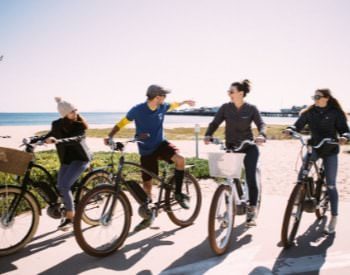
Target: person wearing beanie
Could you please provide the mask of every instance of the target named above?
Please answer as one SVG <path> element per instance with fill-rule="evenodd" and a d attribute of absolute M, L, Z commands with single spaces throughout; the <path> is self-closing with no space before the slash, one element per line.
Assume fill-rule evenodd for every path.
<path fill-rule="evenodd" d="M 74 217 L 74 202 L 71 187 L 79 177 L 86 169 L 91 159 L 91 155 L 84 138 L 80 140 L 67 143 L 60 143 L 56 145 L 58 155 L 61 166 L 58 172 L 57 186 L 63 198 L 63 202 L 66 210 L 66 215 L 57 229 L 65 230 L 72 226 L 72 222 Z M 52 122 L 51 131 L 46 136 L 45 142 L 49 144 L 56 143 L 56 139 L 66 138 L 80 136 L 85 136 L 85 132 L 88 127 L 86 120 L 80 115 L 74 105 L 56 96 L 57 108 L 61 118 Z"/>
<path fill-rule="evenodd" d="M 185 160 L 183 156 L 179 155 L 176 147 L 168 142 L 164 136 L 163 128 L 164 116 L 166 112 L 173 110 L 184 104 L 194 106 L 195 102 L 191 100 L 186 100 L 182 102 L 164 103 L 166 96 L 171 92 L 158 85 L 152 85 L 148 87 L 146 94 L 147 100 L 143 103 L 139 104 L 130 109 L 126 116 L 119 121 L 104 140 L 107 146 L 110 140 L 119 130 L 132 121 L 135 121 L 136 131 L 136 136 L 150 136 L 138 144 L 139 152 L 141 156 L 140 160 L 142 167 L 158 175 L 158 161 L 163 160 L 169 163 L 175 163 L 175 179 L 176 183 L 175 198 L 183 208 L 188 209 L 188 197 L 181 192 L 183 183 L 184 175 Z M 152 177 L 142 171 L 143 187 L 151 200 Z M 144 229 L 150 226 L 153 220 L 152 215 L 142 221 L 135 228 L 135 232 Z"/>

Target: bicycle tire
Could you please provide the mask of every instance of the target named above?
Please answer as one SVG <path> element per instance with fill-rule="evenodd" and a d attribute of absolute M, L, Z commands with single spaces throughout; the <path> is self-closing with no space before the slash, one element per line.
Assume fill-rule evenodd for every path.
<path fill-rule="evenodd" d="M 76 201 L 79 205 L 79 202 L 86 193 L 94 188 L 103 184 L 112 184 L 112 179 L 109 172 L 102 170 L 98 171 L 95 171 L 90 173 L 85 176 L 82 183 L 77 192 L 76 197 Z M 83 221 L 88 224 L 91 225 L 97 225 L 98 221 L 88 217 L 88 214 L 84 213 L 82 217 Z M 97 179 L 98 179 L 99 183 L 92 183 L 90 183 Z M 86 187 L 90 184 L 92 185 L 91 188 Z"/>
<path fill-rule="evenodd" d="M 79 204 L 77 208 L 75 217 L 74 222 L 74 227 L 75 237 L 78 244 L 84 252 L 92 256 L 99 257 L 103 257 L 111 254 L 117 250 L 118 248 L 122 246 L 128 235 L 131 223 L 131 219 L 132 211 L 129 201 L 125 194 L 121 191 L 117 194 L 114 186 L 105 185 L 103 186 L 99 186 L 85 194 Z M 104 226 L 101 221 L 98 225 L 91 226 L 90 228 L 85 229 L 82 224 L 83 220 L 82 217 L 84 212 L 84 208 L 88 205 L 90 200 L 97 196 L 97 195 L 102 196 L 103 193 L 109 194 L 111 196 L 117 196 L 117 202 L 121 205 L 124 212 L 124 222 L 120 235 L 116 238 L 113 237 L 111 242 L 107 242 L 108 245 L 101 246 L 97 247 L 93 247 L 89 241 L 86 238 L 84 234 L 87 233 L 89 229 L 98 229 L 99 226 Z M 103 218 L 101 215 L 101 219 Z"/>
<path fill-rule="evenodd" d="M 167 188 L 165 194 L 165 205 L 168 216 L 173 223 L 181 227 L 185 227 L 191 225 L 195 220 L 197 218 L 200 211 L 202 201 L 202 197 L 201 192 L 198 181 L 189 172 L 185 172 L 183 184 L 183 191 L 185 187 L 185 189 L 189 190 L 189 184 L 193 184 L 194 191 L 196 194 L 196 202 L 194 207 L 194 211 L 192 213 L 189 217 L 184 219 L 179 217 L 179 211 L 176 211 L 176 208 L 180 208 L 179 204 L 175 201 L 174 196 L 174 188 Z M 173 177 L 170 181 L 170 186 L 175 187 L 175 178 Z M 180 211 L 185 211 L 187 214 L 189 210 L 184 210 L 180 209 Z M 192 194 L 186 194 L 190 196 Z"/>
<path fill-rule="evenodd" d="M 303 202 L 305 198 L 305 189 L 303 184 L 296 184 L 289 198 L 285 212 L 283 220 L 282 228 L 281 233 L 281 241 L 284 248 L 288 248 L 292 246 L 299 227 L 302 216 L 303 208 Z M 296 204 L 298 212 L 295 216 L 296 216 L 290 232 L 289 231 L 292 221 L 293 209 Z"/>
<path fill-rule="evenodd" d="M 225 237 L 225 241 L 223 246 L 220 246 L 217 241 L 215 224 L 219 202 L 223 192 L 226 191 L 230 192 L 230 187 L 226 185 L 220 185 L 216 190 L 212 199 L 209 212 L 208 231 L 208 237 L 211 249 L 216 253 L 214 254 L 220 255 L 224 254 L 230 246 L 232 241 L 232 237 L 235 218 L 235 202 L 233 197 L 232 210 L 232 226 L 229 226 L 231 222 L 228 222 L 228 226 L 227 233 Z"/>
<path fill-rule="evenodd" d="M 0 241 L 0 256 L 4 256 L 12 254 L 18 251 L 23 248 L 26 244 L 30 242 L 35 234 L 39 223 L 39 212 L 38 204 L 35 200 L 33 195 L 27 191 L 24 194 L 20 202 L 24 204 L 25 202 L 28 204 L 29 210 L 33 214 L 29 225 L 28 231 L 24 233 L 24 237 L 14 244 L 6 248 L 7 247 L 1 248 L 1 242 L 7 238 L 4 238 L 5 230 L 10 230 L 14 226 L 16 222 L 15 220 L 11 222 L 13 224 L 8 225 L 8 229 L 4 222 L 5 217 L 4 214 L 5 213 L 3 207 L 4 201 L 1 199 L 3 195 L 7 196 L 12 194 L 16 196 L 20 195 L 23 191 L 18 187 L 4 187 L 0 189 L 0 235 L 3 237 Z M 18 212 L 14 218 L 18 217 L 24 212 Z M 24 205 L 20 205 L 20 207 L 24 207 Z"/>

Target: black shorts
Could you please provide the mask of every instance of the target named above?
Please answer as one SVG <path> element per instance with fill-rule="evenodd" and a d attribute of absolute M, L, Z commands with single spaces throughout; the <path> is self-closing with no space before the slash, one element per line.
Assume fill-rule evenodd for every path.
<path fill-rule="evenodd" d="M 141 164 L 141 166 L 149 171 L 154 173 L 158 176 L 158 162 L 159 160 L 163 160 L 169 163 L 169 164 L 173 163 L 171 159 L 178 151 L 178 149 L 173 145 L 167 141 L 163 141 L 153 153 L 149 155 L 145 156 L 141 156 L 140 160 Z M 152 177 L 146 173 L 142 171 L 142 177 L 143 181 L 147 181 L 152 179 Z"/>

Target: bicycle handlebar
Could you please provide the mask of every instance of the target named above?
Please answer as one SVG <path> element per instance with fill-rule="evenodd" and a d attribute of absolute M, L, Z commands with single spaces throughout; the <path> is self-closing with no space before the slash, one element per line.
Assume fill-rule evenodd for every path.
<path fill-rule="evenodd" d="M 33 136 L 28 138 L 24 138 L 22 141 L 22 145 L 20 146 L 40 146 L 45 144 L 46 135 L 42 135 L 44 136 Z M 66 138 L 56 139 L 55 144 L 66 143 L 70 142 L 74 142 L 74 141 L 78 142 L 85 138 L 85 137 L 83 134 L 82 136 L 78 136 Z"/>
<path fill-rule="evenodd" d="M 209 141 L 214 144 L 218 145 L 222 145 L 222 150 L 226 150 L 228 152 L 237 152 L 241 150 L 247 145 L 256 145 L 256 142 L 248 139 L 242 141 L 240 145 L 237 147 L 233 149 L 228 149 L 224 147 L 224 142 L 217 138 L 210 138 Z"/>
<path fill-rule="evenodd" d="M 144 143 L 137 138 L 135 138 L 133 139 L 122 142 L 119 142 L 113 141 L 111 138 L 108 142 L 108 146 L 112 149 L 110 150 L 117 151 L 124 151 L 125 146 L 129 143 Z"/>
<path fill-rule="evenodd" d="M 306 143 L 302 135 L 293 129 L 292 128 L 288 128 L 283 131 L 283 132 L 289 134 L 294 138 L 300 140 L 303 145 L 306 145 Z M 339 144 L 339 142 L 331 138 L 323 138 L 317 145 L 311 146 L 315 149 L 318 149 L 322 147 L 324 144 L 328 144 L 337 145 Z M 345 135 L 344 137 L 346 137 Z"/>

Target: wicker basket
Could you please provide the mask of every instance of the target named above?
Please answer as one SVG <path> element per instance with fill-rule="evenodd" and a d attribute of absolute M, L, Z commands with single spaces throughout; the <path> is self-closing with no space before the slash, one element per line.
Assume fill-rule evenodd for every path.
<path fill-rule="evenodd" d="M 0 172 L 15 174 L 20 176 L 24 175 L 30 162 L 33 158 L 33 155 L 29 153 L 14 149 L 2 147 L 0 147 Z"/>
<path fill-rule="evenodd" d="M 243 160 L 246 154 L 240 153 L 230 153 L 214 152 L 208 153 L 209 169 L 210 176 L 214 177 L 231 178 L 240 178 L 243 165 Z"/>

